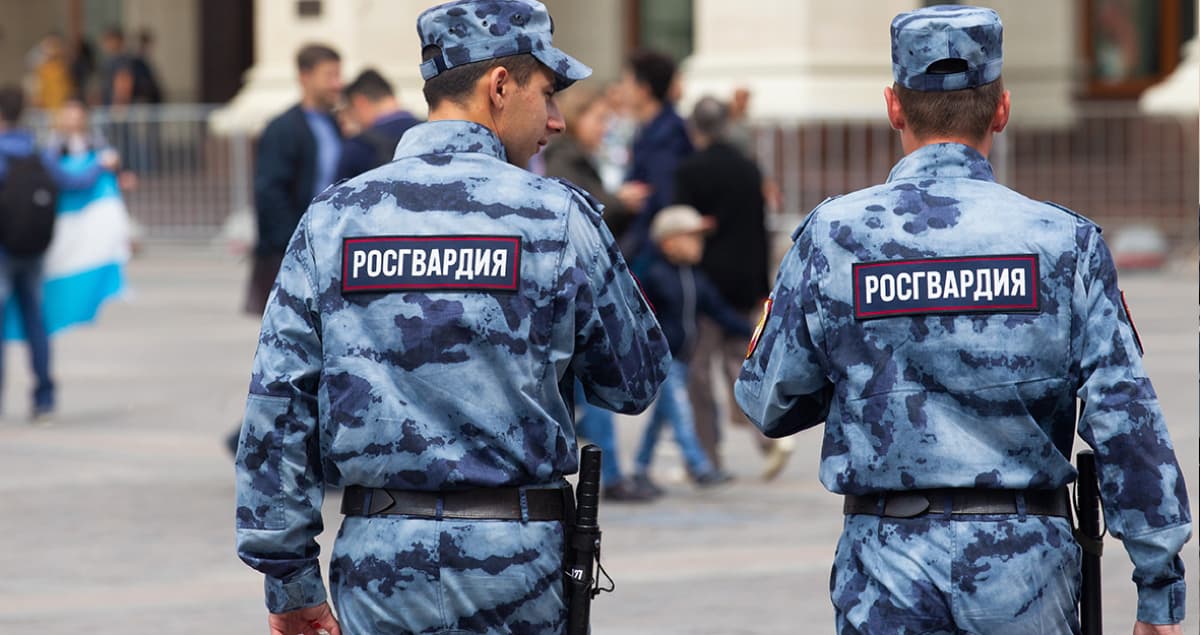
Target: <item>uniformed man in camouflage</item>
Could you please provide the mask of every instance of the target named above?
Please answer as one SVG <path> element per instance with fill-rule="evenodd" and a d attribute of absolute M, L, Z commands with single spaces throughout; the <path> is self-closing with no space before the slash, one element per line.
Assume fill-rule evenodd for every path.
<path fill-rule="evenodd" d="M 564 182 L 542 178 L 522 169 L 549 137 L 563 129 L 554 93 L 591 74 L 589 68 L 551 45 L 551 17 L 537 1 L 460 1 L 426 10 L 418 19 L 430 120 L 407 131 L 392 162 L 327 190 L 313 202 L 292 239 L 262 325 L 237 461 L 237 537 L 240 558 L 266 575 L 266 597 L 272 633 L 530 633 L 561 633 L 565 623 L 562 577 L 564 517 L 571 512 L 562 477 L 578 469 L 571 399 L 577 378 L 591 403 L 630 414 L 650 405 L 671 361 L 666 341 L 588 195 Z M 317 560 L 324 486 L 343 486 L 343 523 L 332 551 L 330 580 L 337 621 L 331 615 Z"/>
<path fill-rule="evenodd" d="M 1142 366 L 1140 346 L 1121 296 L 1112 259 L 1095 223 L 1055 205 L 1031 200 L 996 183 L 986 155 L 1009 119 L 1010 99 L 1001 82 L 1001 22 L 994 11 L 966 6 L 936 6 L 898 15 L 890 28 L 895 85 L 885 91 L 888 117 L 907 154 L 893 169 L 886 183 L 829 200 L 813 211 L 794 234 L 794 245 L 782 263 L 760 335 L 753 343 L 736 386 L 737 402 L 769 436 L 784 436 L 825 422 L 820 477 L 827 489 L 846 496 L 844 529 L 833 564 L 831 591 L 839 633 L 927 633 L 1020 634 L 1077 633 L 1080 550 L 1072 536 L 1066 487 L 1077 476 L 1070 461 L 1075 431 L 1096 451 L 1108 531 L 1123 542 L 1135 566 L 1138 601 L 1136 633 L 1178 633 L 1185 602 L 1184 569 L 1178 554 L 1192 527 L 1183 480 L 1156 397 Z"/>

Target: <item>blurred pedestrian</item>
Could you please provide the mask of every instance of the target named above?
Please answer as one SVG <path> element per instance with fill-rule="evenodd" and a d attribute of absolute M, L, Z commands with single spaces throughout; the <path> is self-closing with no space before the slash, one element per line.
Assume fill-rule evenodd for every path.
<path fill-rule="evenodd" d="M 611 193 L 606 190 L 600 176 L 596 158 L 607 130 L 611 111 L 608 103 L 601 94 L 584 84 L 563 95 L 558 103 L 566 125 L 565 133 L 552 140 L 543 151 L 546 175 L 565 179 L 581 187 L 604 205 L 604 221 L 614 236 L 622 235 L 631 222 L 637 212 L 624 204 L 621 195 Z"/>
<path fill-rule="evenodd" d="M 133 57 L 126 49 L 125 35 L 121 27 L 113 26 L 105 30 L 101 38 L 102 58 L 100 72 L 100 83 L 101 103 L 105 106 L 119 108 L 133 103 L 134 74 L 133 69 Z"/>
<path fill-rule="evenodd" d="M 627 206 L 634 208 L 638 199 L 643 200 L 636 218 L 621 243 L 625 256 L 633 261 L 635 270 L 639 268 L 638 257 L 642 248 L 648 246 L 649 229 L 655 215 L 661 209 L 674 201 L 674 186 L 675 170 L 682 159 L 692 153 L 693 149 L 684 120 L 677 114 L 670 96 L 676 77 L 676 63 L 666 54 L 650 50 L 637 50 L 627 58 L 622 75 L 622 92 L 629 101 L 629 106 L 640 127 L 631 149 L 631 162 L 626 181 L 638 187 L 628 190 Z"/>
<path fill-rule="evenodd" d="M 401 107 L 389 82 L 374 69 L 365 69 L 344 90 L 345 105 L 342 113 L 360 130 L 356 135 L 348 137 L 343 145 L 336 180 L 350 178 L 392 160 L 396 146 L 405 131 L 421 121 Z"/>
<path fill-rule="evenodd" d="M 676 203 L 692 206 L 715 223 L 714 229 L 706 235 L 703 258 L 699 266 L 721 296 L 746 320 L 754 320 L 769 292 L 768 261 L 770 254 L 761 174 L 755 162 L 729 141 L 730 108 L 714 97 L 702 97 L 695 105 L 688 122 L 697 152 L 682 160 L 676 173 Z M 731 422 L 748 428 L 767 458 L 763 478 L 775 478 L 785 465 L 794 443 L 791 439 L 770 440 L 750 424 L 733 399 L 732 386 L 738 375 L 749 342 L 748 337 L 729 334 L 710 318 L 700 317 L 689 382 L 698 439 L 715 465 L 723 466 L 719 445 L 721 415 L 716 394 L 719 390 L 728 409 Z M 719 365 L 719 382 L 713 383 L 713 364 Z"/>
<path fill-rule="evenodd" d="M 29 346 L 31 364 L 35 377 L 32 399 L 32 421 L 43 422 L 52 415 L 55 405 L 55 388 L 51 373 L 51 357 L 49 339 L 43 314 L 43 257 L 53 237 L 59 193 L 64 190 L 84 189 L 90 187 L 105 169 L 115 169 L 115 156 L 109 156 L 83 171 L 69 172 L 62 169 L 50 154 L 37 148 L 32 133 L 17 127 L 25 104 L 22 89 L 12 85 L 0 87 L 0 316 L 10 299 L 16 298 L 23 334 Z M 0 354 L 0 370 L 4 358 Z"/>
<path fill-rule="evenodd" d="M 582 188 L 604 205 L 603 219 L 613 235 L 620 235 L 632 217 L 632 212 L 605 190 L 596 166 L 595 156 L 605 133 L 609 111 L 608 104 L 599 93 L 584 84 L 562 94 L 559 105 L 566 128 L 565 133 L 554 138 L 543 151 L 545 175 L 565 179 Z M 577 434 L 597 444 L 602 450 L 602 477 L 603 495 L 609 500 L 633 502 L 651 500 L 654 493 L 637 488 L 633 480 L 625 478 L 621 470 L 619 449 L 613 413 L 587 402 L 581 387 L 576 388 Z"/>
<path fill-rule="evenodd" d="M 669 343 L 672 359 L 670 370 L 645 429 L 637 455 L 635 480 L 643 490 L 662 492 L 649 475 L 656 445 L 664 425 L 669 425 L 682 452 L 689 475 L 696 484 L 705 487 L 730 481 L 732 475 L 712 464 L 696 436 L 694 418 L 688 393 L 688 367 L 697 334 L 697 319 L 702 314 L 713 318 L 728 334 L 750 337 L 750 324 L 726 303 L 697 266 L 703 257 L 704 243 L 703 235 L 713 225 L 690 206 L 674 205 L 660 211 L 651 227 L 652 246 L 648 247 L 647 267 L 640 280 Z"/>
<path fill-rule="evenodd" d="M 269 122 L 260 136 L 257 147 L 254 186 L 257 238 L 244 308 L 247 313 L 261 316 L 288 243 L 301 217 L 314 197 L 334 182 L 341 153 L 341 136 L 332 112 L 339 101 L 342 89 L 340 56 L 334 49 L 319 44 L 309 44 L 299 50 L 296 59 L 302 100 Z"/>
<path fill-rule="evenodd" d="M 561 181 L 536 176 L 524 169 L 538 149 L 564 128 L 553 97 L 592 70 L 552 45 L 550 15 L 539 1 L 466 0 L 429 8 L 417 20 L 430 121 L 410 128 L 399 142 L 395 160 L 327 190 L 311 204 L 289 246 L 262 326 L 237 462 L 237 538 L 239 557 L 265 575 L 270 627 L 279 633 L 440 633 L 564 634 L 570 592 L 563 552 L 571 550 L 573 499 L 564 476 L 577 470 L 579 460 L 570 407 L 576 378 L 591 401 L 626 413 L 639 412 L 651 403 L 669 364 L 666 341 L 587 194 Z M 329 585 L 338 616 L 333 619 L 318 558 L 323 485 L 343 486 L 343 521 L 330 557 Z"/>
<path fill-rule="evenodd" d="M 164 93 L 152 59 L 154 40 L 153 32 L 148 29 L 142 29 L 138 35 L 138 45 L 136 49 L 130 56 L 130 71 L 132 75 L 131 102 L 142 104 L 161 104 L 164 100 Z"/>
<path fill-rule="evenodd" d="M 69 67 L 72 83 L 76 91 L 73 97 L 88 106 L 96 104 L 98 99 L 94 89 L 93 76 L 96 70 L 96 57 L 94 45 L 82 34 L 78 34 L 72 44 L 69 56 Z"/>
<path fill-rule="evenodd" d="M 72 79 L 70 66 L 62 36 L 57 33 L 50 33 L 44 36 L 40 44 L 41 52 L 37 65 L 34 69 L 35 88 L 33 94 L 33 103 L 35 107 L 51 111 L 58 109 L 77 92 Z"/>
<path fill-rule="evenodd" d="M 893 86 L 884 89 L 887 116 L 905 151 L 886 183 L 826 200 L 807 216 L 783 262 L 757 338 L 735 387 L 738 403 L 767 434 L 782 437 L 825 422 L 820 475 L 825 488 L 845 496 L 843 529 L 829 582 L 838 633 L 1078 633 L 1081 549 L 1073 536 L 1069 484 L 1078 477 L 1070 459 L 1077 434 L 1095 453 L 1107 532 L 1125 542 L 1137 588 L 1135 635 L 1180 634 L 1187 596 L 1181 549 L 1192 533 L 1187 492 L 1158 400 L 1143 367 L 1140 342 L 1117 284 L 1116 269 L 1097 224 L 1054 204 L 1034 201 L 997 183 L 987 156 L 1009 120 L 1012 102 L 1002 80 L 1002 22 L 993 9 L 943 4 L 900 14 L 891 23 Z"/>

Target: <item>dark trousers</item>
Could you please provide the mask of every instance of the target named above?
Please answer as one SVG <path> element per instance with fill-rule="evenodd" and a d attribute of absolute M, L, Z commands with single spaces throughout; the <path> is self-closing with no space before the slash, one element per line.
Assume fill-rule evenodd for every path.
<path fill-rule="evenodd" d="M 721 437 L 720 424 L 721 415 L 717 395 L 719 391 L 728 407 L 728 413 L 731 423 L 746 427 L 755 432 L 759 448 L 764 452 L 770 448 L 771 440 L 759 433 L 740 410 L 733 397 L 733 385 L 740 372 L 749 340 L 739 337 L 726 337 L 719 325 L 704 316 L 698 320 L 698 335 L 691 363 L 688 386 L 694 416 L 696 435 L 713 465 L 722 468 L 719 446 Z M 758 319 L 757 310 L 743 311 L 751 322 Z M 713 364 L 719 364 L 716 382 L 712 369 Z"/>
<path fill-rule="evenodd" d="M 50 375 L 50 351 L 48 335 L 43 312 L 43 264 L 41 256 L 19 258 L 0 255 L 0 266 L 3 270 L 0 280 L 0 315 L 4 314 L 8 302 L 14 298 L 18 305 L 20 320 L 29 349 L 31 364 L 35 377 L 33 404 L 35 411 L 50 411 L 54 404 L 54 385 Z M 3 356 L 0 354 L 0 379 L 3 375 Z"/>

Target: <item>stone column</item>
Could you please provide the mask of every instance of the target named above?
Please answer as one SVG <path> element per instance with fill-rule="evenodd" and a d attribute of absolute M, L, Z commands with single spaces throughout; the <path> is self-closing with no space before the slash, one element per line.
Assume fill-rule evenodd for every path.
<path fill-rule="evenodd" d="M 685 63 L 685 102 L 708 93 L 727 98 L 738 85 L 752 89 L 751 116 L 758 120 L 802 121 L 826 118 L 882 118 L 884 111 L 882 90 L 891 83 L 890 21 L 898 13 L 920 6 L 912 0 L 885 0 L 867 3 L 832 3 L 821 0 L 765 0 L 750 6 L 721 0 L 695 0 L 695 52 Z M 1074 49 L 1075 14 L 1071 0 L 1047 0 L 1033 13 L 1019 0 L 996 0 L 991 3 L 1005 23 L 1005 80 L 1020 108 L 1036 114 L 1039 120 L 1062 122 L 1071 118 L 1071 76 L 1077 56 Z"/>
<path fill-rule="evenodd" d="M 373 66 L 393 82 L 404 106 L 423 113 L 424 102 L 420 95 L 419 48 L 415 27 L 417 14 L 438 2 L 431 0 L 389 0 L 385 3 L 366 0 L 324 0 L 320 16 L 298 16 L 295 0 L 255 0 L 255 64 L 247 73 L 247 84 L 228 105 L 214 113 L 211 120 L 214 130 L 221 133 L 256 132 L 271 118 L 299 99 L 295 54 L 304 44 L 316 42 L 329 45 L 341 53 L 344 77 L 349 81 L 366 66 Z"/>
<path fill-rule="evenodd" d="M 1146 90 L 1139 100 L 1139 106 L 1145 112 L 1152 114 L 1165 114 L 1195 117 L 1200 110 L 1200 11 L 1195 11 L 1197 21 L 1196 36 L 1184 45 L 1183 59 L 1175 70 L 1162 82 Z"/>

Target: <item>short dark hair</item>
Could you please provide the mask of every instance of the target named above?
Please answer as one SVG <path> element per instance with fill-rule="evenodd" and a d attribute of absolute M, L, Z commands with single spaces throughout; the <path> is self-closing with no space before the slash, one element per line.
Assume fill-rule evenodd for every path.
<path fill-rule="evenodd" d="M 8 84 L 0 87 L 0 120 L 11 125 L 16 124 L 19 120 L 22 114 L 24 107 L 24 95 L 22 89 L 16 85 Z"/>
<path fill-rule="evenodd" d="M 425 81 L 423 91 L 428 106 L 432 109 L 447 99 L 459 104 L 464 104 L 469 97 L 477 81 L 495 68 L 503 66 L 520 86 L 526 86 L 533 75 L 544 66 L 531 54 L 525 53 L 454 66 Z M 422 49 L 422 62 L 442 56 L 440 47 L 432 44 Z"/>
<path fill-rule="evenodd" d="M 121 42 L 124 42 L 125 36 L 124 32 L 120 26 L 115 25 L 111 25 L 105 29 L 102 37 L 114 39 Z"/>
<path fill-rule="evenodd" d="M 344 92 L 347 98 L 356 95 L 361 95 L 373 102 L 389 97 L 394 96 L 394 91 L 392 86 L 380 73 L 373 69 L 365 69 L 352 82 L 345 87 Z"/>
<path fill-rule="evenodd" d="M 670 56 L 655 50 L 641 49 L 631 53 L 626 61 L 626 66 L 632 73 L 637 82 L 648 86 L 653 97 L 661 102 L 667 101 L 670 88 L 676 72 L 676 64 Z"/>
<path fill-rule="evenodd" d="M 321 44 L 309 44 L 302 47 L 298 52 L 296 58 L 297 69 L 301 72 L 305 72 L 309 71 L 322 62 L 339 62 L 341 58 L 339 54 L 332 48 Z"/>
<path fill-rule="evenodd" d="M 999 79 L 977 87 L 952 91 L 916 91 L 897 84 L 893 84 L 893 90 L 898 98 L 908 126 L 917 138 L 944 135 L 976 140 L 982 139 L 989 130 L 998 104 L 1004 92 L 1003 80 Z"/>

